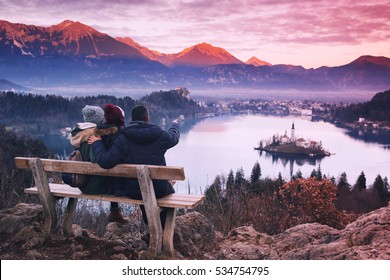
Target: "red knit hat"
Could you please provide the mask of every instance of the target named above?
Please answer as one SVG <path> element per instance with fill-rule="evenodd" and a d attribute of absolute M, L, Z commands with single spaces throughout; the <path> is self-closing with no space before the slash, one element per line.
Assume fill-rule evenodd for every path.
<path fill-rule="evenodd" d="M 122 109 L 118 106 L 113 105 L 111 104 L 107 104 L 104 108 L 104 114 L 107 124 L 113 124 L 121 126 L 124 126 L 124 113 Z"/>

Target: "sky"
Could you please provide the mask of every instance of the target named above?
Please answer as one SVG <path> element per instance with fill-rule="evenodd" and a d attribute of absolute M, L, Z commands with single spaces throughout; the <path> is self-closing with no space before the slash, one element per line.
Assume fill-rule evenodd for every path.
<path fill-rule="evenodd" d="M 390 0 L 298 0 L 220 0 L 216 1 L 204 0 L 187 0 L 183 1 L 171 0 L 90 0 L 86 1 L 72 0 L 0 0 L 0 19 L 12 22 L 45 26 L 55 25 L 65 20 L 79 21 L 113 37 L 129 37 L 143 46 L 166 54 L 179 52 L 188 47 L 204 42 L 223 48 L 236 57 L 244 62 L 253 56 L 273 64 L 282 64 L 301 65 L 306 68 L 317 68 L 323 66 L 337 66 L 349 63 L 363 55 L 385 56 L 390 58 Z"/>

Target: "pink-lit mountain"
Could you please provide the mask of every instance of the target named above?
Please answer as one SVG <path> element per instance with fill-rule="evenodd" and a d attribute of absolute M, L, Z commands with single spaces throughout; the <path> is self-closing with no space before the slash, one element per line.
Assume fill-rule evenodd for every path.
<path fill-rule="evenodd" d="M 201 66 L 206 66 L 224 64 L 243 64 L 243 62 L 238 59 L 225 50 L 219 47 L 215 47 L 207 43 L 203 43 L 184 49 L 183 51 L 175 55 L 172 61 L 172 65 Z"/>
<path fill-rule="evenodd" d="M 265 61 L 261 60 L 254 56 L 252 57 L 248 60 L 247 59 L 246 64 L 248 64 L 256 66 L 271 66 L 272 64 Z"/>
<path fill-rule="evenodd" d="M 3 52 L 8 52 L 12 54 L 18 54 L 27 55 L 35 57 L 40 56 L 70 56 L 93 57 L 101 57 L 114 56 L 118 57 L 145 58 L 138 50 L 128 45 L 122 43 L 109 36 L 81 23 L 67 20 L 59 24 L 48 27 L 39 27 L 31 25 L 17 24 L 13 24 L 6 21 L 0 21 L 0 37 L 1 35 L 0 47 Z"/>
<path fill-rule="evenodd" d="M 258 90 L 266 89 L 318 91 L 359 90 L 382 91 L 390 88 L 390 59 L 386 57 L 363 56 L 345 65 L 334 67 L 322 67 L 315 69 L 306 69 L 302 66 L 286 65 L 274 65 L 254 57 L 244 63 L 222 48 L 203 43 L 189 47 L 176 54 L 164 54 L 142 46 L 130 38 L 114 38 L 82 23 L 67 20 L 59 24 L 48 27 L 43 27 L 0 20 L 0 78 L 28 87 L 97 85 L 107 87 L 121 85 L 154 88 L 173 88 L 179 85 L 191 88 L 248 88 Z"/>
<path fill-rule="evenodd" d="M 143 46 L 142 46 L 129 37 L 117 37 L 116 40 L 123 43 L 136 49 L 146 57 L 150 59 L 151 60 L 157 61 L 165 65 L 170 65 L 171 57 L 171 55 L 161 53 L 157 51 L 151 50 Z"/>
<path fill-rule="evenodd" d="M 144 55 L 150 59 L 158 61 L 163 64 L 167 66 L 175 66 L 179 65 L 200 67 L 207 66 L 223 64 L 243 64 L 243 62 L 238 59 L 228 52 L 222 48 L 213 46 L 210 44 L 204 42 L 187 48 L 180 52 L 175 54 L 165 54 L 155 51 L 150 50 L 147 48 L 140 45 L 130 38 L 126 37 L 127 38 L 116 38 L 117 40 L 129 45 L 137 49 Z"/>
<path fill-rule="evenodd" d="M 382 57 L 366 56 L 362 56 L 352 62 L 351 63 L 351 64 L 356 65 L 372 64 L 386 66 L 390 66 L 390 59 L 386 57 L 380 56 Z"/>

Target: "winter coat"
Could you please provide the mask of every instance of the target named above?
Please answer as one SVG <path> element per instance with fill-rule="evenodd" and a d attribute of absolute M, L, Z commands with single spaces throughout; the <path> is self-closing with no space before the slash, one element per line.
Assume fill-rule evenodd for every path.
<path fill-rule="evenodd" d="M 107 151 L 108 150 L 109 150 L 113 144 L 114 141 L 119 134 L 119 132 L 125 127 L 113 124 L 111 125 L 106 124 L 102 125 L 98 125 L 97 130 L 96 128 L 95 134 L 101 136 L 102 140 L 103 143 Z M 108 194 L 113 194 L 118 196 L 122 196 L 123 194 L 123 189 L 122 191 L 123 186 L 122 181 L 124 179 L 117 177 L 106 177 L 107 193 Z M 111 133 L 107 133 L 107 131 L 113 132 Z"/>
<path fill-rule="evenodd" d="M 141 121 L 130 122 L 128 127 L 124 128 L 118 135 L 110 149 L 106 150 L 102 141 L 97 141 L 92 144 L 93 151 L 95 155 L 95 160 L 101 167 L 106 169 L 111 168 L 120 163 L 135 164 L 141 164 L 166 166 L 165 154 L 168 149 L 175 146 L 179 142 L 180 134 L 179 128 L 177 124 L 173 123 L 170 128 L 166 131 L 156 125 Z M 139 186 L 137 179 L 124 179 L 122 182 L 124 191 L 123 195 L 138 199 L 142 198 Z M 153 180 L 156 197 L 161 197 L 174 192 L 172 186 L 165 180 Z"/>
<path fill-rule="evenodd" d="M 115 134 L 118 130 L 117 128 L 112 128 L 100 130 L 96 130 L 96 126 L 91 125 L 87 126 L 85 123 L 79 123 L 72 131 L 70 141 L 71 145 L 76 149 L 79 149 L 82 156 L 83 161 L 91 162 L 95 163 L 95 157 L 93 151 L 91 147 L 87 142 L 90 135 L 96 134 L 100 136 L 107 135 Z M 103 176 L 88 175 L 85 184 L 79 188 L 83 193 L 88 194 L 105 194 L 109 191 L 106 182 L 107 178 Z M 79 128 L 81 127 L 89 127 L 87 128 Z"/>

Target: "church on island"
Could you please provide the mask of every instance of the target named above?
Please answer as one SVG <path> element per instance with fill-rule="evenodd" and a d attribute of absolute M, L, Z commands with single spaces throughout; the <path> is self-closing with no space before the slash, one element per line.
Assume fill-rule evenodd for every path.
<path fill-rule="evenodd" d="M 287 130 L 282 136 L 274 135 L 271 140 L 265 141 L 265 147 L 261 140 L 259 147 L 254 149 L 276 154 L 280 154 L 301 155 L 313 157 L 321 157 L 328 156 L 331 154 L 323 149 L 321 141 L 316 141 L 308 139 L 301 138 L 301 137 L 297 139 L 295 133 L 295 125 L 296 124 L 292 123 L 290 138 L 287 134 Z"/>
<path fill-rule="evenodd" d="M 284 135 L 277 137 L 279 136 L 274 136 L 272 140 L 272 142 L 276 142 L 275 141 L 279 142 L 279 144 L 294 144 L 299 147 L 308 148 L 317 148 L 321 149 L 322 145 L 321 141 L 307 140 L 303 139 L 305 138 L 300 138 L 296 139 L 295 132 L 295 125 L 296 124 L 292 123 L 291 131 L 291 135 L 289 138 L 286 131 Z"/>

